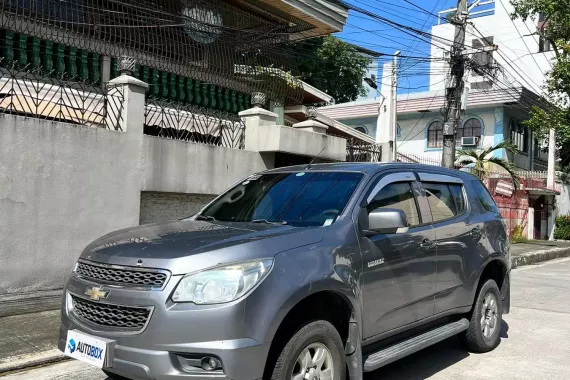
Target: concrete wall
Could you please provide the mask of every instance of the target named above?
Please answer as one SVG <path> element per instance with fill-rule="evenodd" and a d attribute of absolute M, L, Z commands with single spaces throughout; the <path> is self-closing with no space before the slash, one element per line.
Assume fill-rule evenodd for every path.
<path fill-rule="evenodd" d="M 60 288 L 73 263 L 86 245 L 95 238 L 116 229 L 137 225 L 139 220 L 141 177 L 139 171 L 139 141 L 124 133 L 0 114 L 0 294 Z"/>
<path fill-rule="evenodd" d="M 143 178 L 142 191 L 197 194 L 219 194 L 238 181 L 255 172 L 266 170 L 267 166 L 260 154 L 255 152 L 170 140 L 144 135 L 143 140 L 143 155 L 145 159 L 142 164 Z"/>
<path fill-rule="evenodd" d="M 0 296 L 41 290 L 60 289 L 74 262 L 87 244 L 100 236 L 117 229 L 138 225 L 140 220 L 158 220 L 180 216 L 173 210 L 179 205 L 183 217 L 203 203 L 197 199 L 166 199 L 160 212 L 157 200 L 151 201 L 144 195 L 142 205 L 145 212 L 141 215 L 141 191 L 207 195 L 208 199 L 248 175 L 266 168 L 262 155 L 254 152 L 222 148 L 145 136 L 131 127 L 126 133 L 0 114 Z"/>
<path fill-rule="evenodd" d="M 140 219 L 140 224 L 157 223 L 184 218 L 196 214 L 204 206 L 216 197 L 212 195 L 194 194 L 183 194 L 159 192 L 141 192 Z"/>

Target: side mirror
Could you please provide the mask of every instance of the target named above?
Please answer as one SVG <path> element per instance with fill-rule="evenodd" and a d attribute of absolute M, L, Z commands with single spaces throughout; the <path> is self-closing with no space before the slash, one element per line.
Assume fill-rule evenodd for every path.
<path fill-rule="evenodd" d="M 368 216 L 369 225 L 365 235 L 372 236 L 378 234 L 386 234 L 405 233 L 408 229 L 408 222 L 407 217 L 403 211 L 399 209 L 381 208 L 372 211 Z"/>

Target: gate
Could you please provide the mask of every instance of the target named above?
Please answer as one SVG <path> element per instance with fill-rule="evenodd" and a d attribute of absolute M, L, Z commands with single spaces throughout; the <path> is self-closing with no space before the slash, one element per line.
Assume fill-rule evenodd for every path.
<path fill-rule="evenodd" d="M 379 144 L 369 143 L 356 139 L 352 138 L 347 140 L 347 155 L 346 162 L 381 162 L 382 156 L 382 148 Z"/>

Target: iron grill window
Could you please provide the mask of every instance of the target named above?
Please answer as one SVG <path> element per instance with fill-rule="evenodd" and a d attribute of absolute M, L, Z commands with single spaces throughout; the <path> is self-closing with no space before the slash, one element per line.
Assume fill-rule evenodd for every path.
<path fill-rule="evenodd" d="M 150 315 L 150 309 L 144 308 L 139 308 L 115 305 L 101 303 L 89 301 L 72 295 L 73 310 L 71 311 L 78 317 L 98 326 L 121 329 L 132 331 L 138 331 L 144 328 Z"/>
<path fill-rule="evenodd" d="M 128 286 L 137 287 L 135 286 L 160 288 L 164 286 L 168 278 L 168 274 L 154 270 L 139 270 L 126 268 L 113 268 L 82 262 L 78 262 L 76 269 L 76 273 L 81 276 L 97 281 L 120 286 Z"/>

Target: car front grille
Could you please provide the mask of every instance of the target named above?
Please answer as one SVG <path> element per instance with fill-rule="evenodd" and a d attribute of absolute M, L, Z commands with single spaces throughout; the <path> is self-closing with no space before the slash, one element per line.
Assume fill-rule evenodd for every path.
<path fill-rule="evenodd" d="M 142 330 L 145 326 L 151 314 L 151 309 L 116 305 L 94 302 L 83 299 L 72 295 L 71 297 L 73 306 L 72 313 L 79 318 L 98 326 L 129 331 L 133 332 Z"/>
<path fill-rule="evenodd" d="M 91 263 L 79 261 L 74 271 L 80 276 L 100 282 L 107 283 L 112 285 L 128 287 L 143 287 L 162 288 L 168 279 L 168 275 L 165 271 L 161 271 L 152 269 L 127 267 L 107 266 Z"/>

